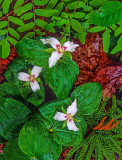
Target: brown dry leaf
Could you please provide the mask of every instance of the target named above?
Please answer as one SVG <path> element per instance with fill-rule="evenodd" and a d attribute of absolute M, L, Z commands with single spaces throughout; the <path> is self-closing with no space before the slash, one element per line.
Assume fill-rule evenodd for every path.
<path fill-rule="evenodd" d="M 117 89 L 121 88 L 119 87 L 122 86 L 122 65 L 118 65 L 120 66 L 109 66 L 102 69 L 97 72 L 96 73 L 94 76 L 92 80 L 94 82 L 98 82 L 102 85 L 103 91 L 103 98 L 108 97 L 110 98 L 115 93 L 116 89 Z"/>
<path fill-rule="evenodd" d="M 109 66 L 112 64 L 110 60 L 107 57 L 106 53 L 103 51 L 102 40 L 97 32 L 93 34 L 89 33 L 87 36 L 85 45 L 82 45 L 77 39 L 77 41 L 75 40 L 73 41 L 79 44 L 79 47 L 76 48 L 75 52 L 72 53 L 73 59 L 78 64 L 80 71 L 79 75 L 75 84 L 76 85 L 81 85 L 88 82 L 95 81 L 93 82 L 98 82 L 102 85 L 103 91 L 103 98 L 107 96 L 109 99 L 122 84 L 122 66 Z"/>

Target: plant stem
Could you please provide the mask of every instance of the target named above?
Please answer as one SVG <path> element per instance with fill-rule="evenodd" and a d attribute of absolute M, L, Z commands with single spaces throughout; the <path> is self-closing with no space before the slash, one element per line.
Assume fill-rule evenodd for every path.
<path fill-rule="evenodd" d="M 33 0 L 32 1 L 33 7 L 34 19 L 34 40 L 35 38 L 36 31 L 35 33 L 36 26 L 36 22 L 35 24 L 36 19 L 35 10 Z"/>
<path fill-rule="evenodd" d="M 66 27 L 63 33 L 60 38 L 61 40 L 64 35 L 67 29 L 71 23 L 71 17 L 69 20 L 69 23 Z M 73 17 L 75 13 L 78 5 L 80 1 L 81 0 L 78 0 L 78 2 L 74 10 L 73 15 Z M 61 1 L 62 1 L 63 0 L 61 0 Z M 64 2 L 63 3 L 64 5 Z"/>

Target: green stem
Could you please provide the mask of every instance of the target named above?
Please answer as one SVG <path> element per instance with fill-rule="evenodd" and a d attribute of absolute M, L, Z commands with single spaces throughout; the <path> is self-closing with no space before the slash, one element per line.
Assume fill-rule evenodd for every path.
<path fill-rule="evenodd" d="M 34 39 L 35 37 L 35 33 L 36 35 L 35 29 L 36 31 L 36 25 L 35 20 L 36 22 L 36 17 L 34 5 L 33 0 L 32 1 L 33 7 L 34 19 Z"/>

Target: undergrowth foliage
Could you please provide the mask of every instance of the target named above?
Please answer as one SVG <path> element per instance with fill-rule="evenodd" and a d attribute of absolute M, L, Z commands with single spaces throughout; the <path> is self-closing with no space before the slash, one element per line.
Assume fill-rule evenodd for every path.
<path fill-rule="evenodd" d="M 91 128 L 88 135 L 88 131 L 86 137 L 83 141 L 82 141 L 80 145 L 77 145 L 73 147 L 68 154 L 66 160 L 69 160 L 71 156 L 75 153 L 75 160 L 90 160 L 91 157 L 95 158 L 97 160 L 104 160 L 105 157 L 108 160 L 115 160 L 115 153 L 119 155 L 119 160 L 122 158 L 121 147 L 120 148 L 121 144 L 120 140 L 122 137 L 122 127 L 121 129 L 122 124 L 120 119 L 122 114 L 120 109 L 117 105 L 115 96 L 113 96 L 112 101 L 112 107 L 106 111 L 106 109 L 105 109 L 108 99 L 106 99 L 103 103 L 92 115 L 88 116 L 84 116 L 85 119 L 87 123 Z M 114 121 L 118 120 L 119 121 L 119 125 L 113 129 L 105 131 L 99 130 L 93 130 L 93 127 L 98 124 L 103 117 L 105 117 L 106 115 L 107 119 L 106 121 L 108 121 L 112 118 L 114 118 Z"/>
<path fill-rule="evenodd" d="M 102 30 L 103 36 L 103 47 L 105 52 L 113 54 L 121 50 L 122 36 L 120 36 L 122 28 L 122 5 L 120 2 L 107 0 L 49 0 L 0 0 L 0 57 L 5 58 L 9 56 L 10 50 L 10 44 L 16 45 L 21 38 L 32 38 L 38 35 L 45 35 L 44 31 L 48 31 L 54 33 L 60 30 L 61 38 L 64 36 L 64 39 L 70 39 L 71 36 L 80 40 L 82 44 L 85 44 L 85 39 L 88 32 L 101 32 Z"/>

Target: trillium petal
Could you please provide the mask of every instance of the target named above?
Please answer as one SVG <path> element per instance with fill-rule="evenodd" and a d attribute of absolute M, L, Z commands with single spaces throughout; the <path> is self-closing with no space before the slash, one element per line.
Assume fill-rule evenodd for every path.
<path fill-rule="evenodd" d="M 31 72 L 31 75 L 35 75 L 35 79 L 36 78 L 38 77 L 40 72 L 41 72 L 42 68 L 37 66 L 34 66 Z"/>
<path fill-rule="evenodd" d="M 61 121 L 63 121 L 67 119 L 66 117 L 67 115 L 63 113 L 59 112 L 57 112 L 53 118 L 56 120 Z"/>
<path fill-rule="evenodd" d="M 57 51 L 53 51 L 55 52 L 52 52 L 51 58 L 50 56 L 48 63 L 49 63 L 49 68 L 50 68 L 55 65 L 58 60 L 63 56 L 63 53 L 58 53 Z"/>
<path fill-rule="evenodd" d="M 22 72 L 21 71 L 18 75 L 18 79 L 22 81 L 29 81 L 28 76 L 29 78 L 29 74 Z"/>
<path fill-rule="evenodd" d="M 68 120 L 67 122 L 67 126 L 69 130 L 78 131 L 80 129 L 78 128 L 77 127 L 74 122 L 73 119 L 70 121 Z"/>
<path fill-rule="evenodd" d="M 72 102 L 71 107 L 70 105 L 67 109 L 67 114 L 71 114 L 73 116 L 76 114 L 77 110 L 77 103 L 76 98 L 73 103 Z"/>
<path fill-rule="evenodd" d="M 63 46 L 65 50 L 66 51 L 70 51 L 71 52 L 75 51 L 76 47 L 80 46 L 78 44 L 74 44 L 73 42 L 68 41 L 66 42 L 65 42 Z"/>
<path fill-rule="evenodd" d="M 57 48 L 56 46 L 61 44 L 60 43 L 56 38 L 52 37 L 48 39 L 39 39 L 41 40 L 43 44 L 47 44 L 48 42 L 54 49 L 58 49 Z"/>
<path fill-rule="evenodd" d="M 35 92 L 37 92 L 35 91 L 40 89 L 40 87 L 37 81 L 35 80 L 34 82 L 30 82 L 31 89 Z"/>

